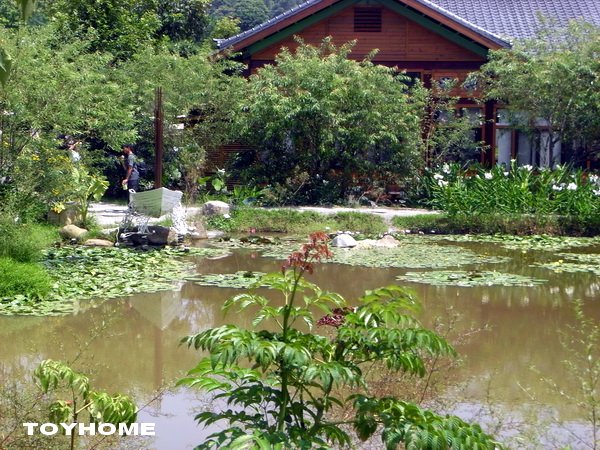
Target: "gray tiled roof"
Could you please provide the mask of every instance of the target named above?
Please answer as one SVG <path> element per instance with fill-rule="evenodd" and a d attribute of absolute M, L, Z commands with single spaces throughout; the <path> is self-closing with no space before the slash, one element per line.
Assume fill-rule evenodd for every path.
<path fill-rule="evenodd" d="M 504 46 L 515 39 L 527 38 L 535 35 L 540 26 L 539 15 L 556 20 L 562 25 L 572 19 L 582 19 L 600 27 L 600 0 L 415 0 L 418 2 L 443 14 L 459 23 Z M 230 38 L 222 40 L 216 40 L 220 49 L 229 47 L 310 7 L 321 2 L 323 0 L 309 0 L 296 7 L 279 15 L 260 25 Z"/>
<path fill-rule="evenodd" d="M 540 26 L 538 15 L 541 14 L 548 19 L 557 20 L 559 24 L 565 25 L 570 19 L 585 20 L 600 27 L 600 0 L 432 0 L 437 5 L 483 28 L 493 34 L 511 39 L 517 39 L 533 37 Z"/>

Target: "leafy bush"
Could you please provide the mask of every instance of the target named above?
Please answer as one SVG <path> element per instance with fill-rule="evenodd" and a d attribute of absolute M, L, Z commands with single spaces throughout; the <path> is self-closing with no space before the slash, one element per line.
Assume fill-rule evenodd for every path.
<path fill-rule="evenodd" d="M 226 302 L 223 308 L 256 311 L 253 322 L 254 328 L 266 321 L 266 329 L 246 330 L 230 324 L 210 329 L 183 339 L 187 345 L 209 353 L 179 384 L 197 387 L 213 393 L 227 402 L 226 410 L 200 412 L 195 418 L 203 425 L 229 423 L 226 427 L 210 436 L 197 448 L 346 448 L 352 445 L 349 426 L 362 441 L 379 434 L 385 447 L 392 450 L 402 443 L 408 448 L 430 449 L 457 448 L 500 449 L 501 445 L 475 425 L 471 425 L 454 416 L 440 416 L 411 403 L 392 397 L 380 398 L 369 394 L 365 367 L 377 362 L 394 372 L 402 372 L 422 377 L 425 373 L 424 356 L 455 355 L 454 349 L 441 337 L 422 327 L 414 316 L 419 311 L 419 304 L 411 292 L 395 285 L 366 292 L 351 308 L 339 294 L 325 292 L 303 278 L 306 272 L 312 273 L 315 263 L 330 255 L 325 234 L 315 233 L 308 244 L 290 255 L 281 272 L 265 275 L 255 286 L 266 285 L 282 294 L 283 302 L 274 302 L 254 292 L 237 295 Z M 354 416 L 341 422 L 330 417 L 336 406 L 354 411 Z M 312 333 L 315 324 L 332 328 L 331 335 Z M 321 309 L 325 315 L 317 322 L 314 317 L 315 309 Z M 350 389 L 356 392 L 346 399 L 342 393 Z"/>
<path fill-rule="evenodd" d="M 43 297 L 48 294 L 51 288 L 51 279 L 40 264 L 28 263 L 20 263 L 8 258 L 0 257 L 0 298 L 11 297 L 17 295 L 23 295 L 31 297 Z"/>
<path fill-rule="evenodd" d="M 275 197 L 286 204 L 313 204 L 340 200 L 363 177 L 373 180 L 410 173 L 421 161 L 420 145 L 421 123 L 426 91 L 418 84 L 413 88 L 408 87 L 406 78 L 393 69 L 374 64 L 368 60 L 357 62 L 348 57 L 354 44 L 350 43 L 337 47 L 327 38 L 318 47 L 301 43 L 294 52 L 284 49 L 276 58 L 277 64 L 266 65 L 250 77 L 242 95 L 242 112 L 235 117 L 240 139 L 254 149 L 237 162 L 243 180 L 253 184 L 268 183 L 276 192 Z"/>

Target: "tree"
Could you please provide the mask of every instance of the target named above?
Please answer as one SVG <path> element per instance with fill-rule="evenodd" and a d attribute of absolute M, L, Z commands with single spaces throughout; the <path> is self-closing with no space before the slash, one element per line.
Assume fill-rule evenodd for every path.
<path fill-rule="evenodd" d="M 89 52 L 106 52 L 111 53 L 120 60 L 129 58 L 144 44 L 153 40 L 161 25 L 154 3 L 148 0 L 58 0 L 50 4 L 48 13 L 56 24 L 60 35 L 63 41 L 70 42 L 77 40 L 86 40 L 89 44 Z"/>
<path fill-rule="evenodd" d="M 270 16 L 269 9 L 263 0 L 247 0 L 243 1 L 231 0 L 225 0 L 214 2 L 213 7 L 215 17 L 227 17 L 239 19 L 241 31 L 247 30 L 268 20 Z"/>
<path fill-rule="evenodd" d="M 174 44 L 185 54 L 192 52 L 196 48 L 206 39 L 208 32 L 209 24 L 208 9 L 210 4 L 210 0 L 158 0 L 157 12 L 160 25 L 156 33 L 157 40 L 168 38 L 170 42 Z"/>
<path fill-rule="evenodd" d="M 287 184 L 291 178 L 302 178 L 303 182 L 294 201 L 316 202 L 338 200 L 356 185 L 405 174 L 420 164 L 420 127 L 424 106 L 424 90 L 419 87 L 409 89 L 403 76 L 392 69 L 374 64 L 367 60 L 359 62 L 349 59 L 353 43 L 337 47 L 328 38 L 318 47 L 301 44 L 295 52 L 285 49 L 276 57 L 276 64 L 264 67 L 251 76 L 244 96 L 242 113 L 238 117 L 240 137 L 259 151 L 257 156 L 260 164 L 253 169 L 249 178 L 259 182 Z"/>
<path fill-rule="evenodd" d="M 504 102 L 511 112 L 514 124 L 531 132 L 541 125 L 547 130 L 548 139 L 543 140 L 541 145 L 548 153 L 550 162 L 554 160 L 553 150 L 559 141 L 578 141 L 587 146 L 600 139 L 600 60 L 598 56 L 600 49 L 600 29 L 591 25 L 572 22 L 568 27 L 561 29 L 551 23 L 545 27 L 536 38 L 516 43 L 513 48 L 491 52 L 489 62 L 482 67 L 476 78 L 481 85 L 486 98 Z"/>
<path fill-rule="evenodd" d="M 179 183 L 193 197 L 197 188 L 198 177 L 203 173 L 205 153 L 229 141 L 239 99 L 238 90 L 245 82 L 239 75 L 240 65 L 227 59 L 212 59 L 209 48 L 187 57 L 176 55 L 167 50 L 157 50 L 151 46 L 147 46 L 130 60 L 121 64 L 119 70 L 114 73 L 115 80 L 121 87 L 121 101 L 134 109 L 137 129 L 141 131 L 136 138 L 139 150 L 146 151 L 153 146 L 152 124 L 154 92 L 156 87 L 162 87 L 164 100 L 165 140 L 165 173 L 172 182 Z M 152 159 L 152 155 L 147 153 L 148 159 Z"/>
<path fill-rule="evenodd" d="M 2 8 L 2 20 L 0 20 L 0 26 L 13 25 L 27 21 L 33 15 L 36 0 L 16 0 L 16 2 L 12 4 L 0 4 Z M 13 62 L 13 60 L 9 52 L 3 47 L 4 43 L 0 39 L 0 85 L 4 87 L 9 77 Z"/>
<path fill-rule="evenodd" d="M 366 365 L 378 363 L 393 371 L 423 376 L 425 372 L 424 355 L 454 355 L 454 350 L 443 338 L 421 326 L 413 315 L 419 309 L 418 303 L 410 292 L 396 285 L 367 292 L 350 307 L 340 295 L 323 291 L 303 278 L 305 273 L 312 273 L 315 263 L 330 255 L 325 234 L 316 232 L 300 251 L 291 254 L 280 272 L 264 276 L 255 286 L 266 286 L 282 294 L 283 300 L 277 303 L 255 292 L 238 295 L 225 302 L 224 309 L 239 308 L 239 312 L 254 311 L 253 327 L 266 322 L 265 329 L 243 329 L 233 325 L 224 325 L 185 338 L 183 342 L 209 354 L 179 384 L 194 386 L 214 393 L 228 405 L 225 410 L 200 412 L 196 417 L 200 424 L 229 423 L 227 427 L 211 436 L 197 448 L 299 448 L 348 448 L 352 445 L 351 428 L 362 441 L 379 434 L 386 449 L 394 449 L 403 443 L 407 448 L 430 449 L 465 448 L 499 450 L 501 445 L 483 432 L 479 426 L 467 424 L 457 417 L 437 415 L 414 404 L 391 397 L 379 398 L 368 393 Z M 310 332 L 315 323 L 313 313 L 318 308 L 326 314 L 318 324 L 331 326 L 334 331 L 330 336 Z M 355 412 L 349 420 L 337 420 L 331 415 L 336 407 Z M 342 396 L 350 390 L 355 392 L 346 399 Z"/>
<path fill-rule="evenodd" d="M 67 151 L 59 148 L 57 136 L 65 134 L 98 139 L 117 148 L 123 142 L 130 141 L 135 134 L 132 110 L 121 103 L 121 86 L 110 78 L 113 71 L 109 66 L 112 56 L 108 54 L 88 54 L 86 41 L 69 44 L 59 48 L 53 48 L 50 44 L 55 39 L 51 26 L 30 28 L 7 33 L 9 37 L 5 49 L 16 57 L 6 87 L 0 91 L 0 131 L 0 196 L 2 200 L 1 210 L 7 208 L 15 201 L 14 207 L 22 217 L 27 215 L 27 211 L 58 199 L 54 192 L 64 192 L 64 188 L 70 185 L 73 164 Z"/>

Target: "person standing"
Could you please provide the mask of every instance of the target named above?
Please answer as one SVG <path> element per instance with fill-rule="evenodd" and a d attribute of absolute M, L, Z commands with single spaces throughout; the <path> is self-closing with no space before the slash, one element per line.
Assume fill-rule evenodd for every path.
<path fill-rule="evenodd" d="M 133 151 L 133 144 L 123 144 L 122 149 L 123 155 L 121 160 L 123 167 L 125 170 L 125 176 L 121 183 L 125 186 L 126 185 L 128 190 L 133 190 L 137 192 L 139 189 L 139 172 L 137 168 L 135 155 Z"/>

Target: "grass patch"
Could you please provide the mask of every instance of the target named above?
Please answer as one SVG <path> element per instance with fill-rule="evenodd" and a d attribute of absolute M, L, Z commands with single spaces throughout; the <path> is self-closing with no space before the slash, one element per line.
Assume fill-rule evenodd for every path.
<path fill-rule="evenodd" d="M 230 218 L 225 218 L 221 216 L 206 217 L 207 228 L 230 232 L 246 232 L 251 229 L 257 232 L 277 232 L 293 234 L 307 234 L 317 231 L 331 230 L 358 231 L 367 234 L 375 234 L 385 232 L 388 228 L 381 217 L 357 212 L 342 212 L 330 215 L 321 214 L 310 211 L 300 211 L 288 209 L 240 208 L 233 211 Z"/>
<path fill-rule="evenodd" d="M 440 215 L 422 215 L 410 217 L 395 217 L 392 221 L 393 225 L 402 230 L 408 230 L 413 233 L 417 232 L 443 234 L 500 234 L 523 235 L 542 235 L 540 234 L 571 236 L 594 236 L 600 234 L 600 217 L 593 220 L 567 216 L 547 215 L 501 214 L 459 215 L 454 216 Z"/>
<path fill-rule="evenodd" d="M 36 263 L 21 263 L 8 258 L 0 258 L 0 299 L 13 296 L 20 295 L 26 296 L 32 298 L 41 298 L 47 295 L 50 291 L 52 283 L 51 279 L 42 266 Z"/>
<path fill-rule="evenodd" d="M 10 258 L 18 262 L 31 262 L 39 260 L 41 258 L 43 250 L 59 239 L 57 229 L 53 226 L 33 224 L 16 224 L 8 219 L 4 218 L 0 220 L 0 257 Z"/>

